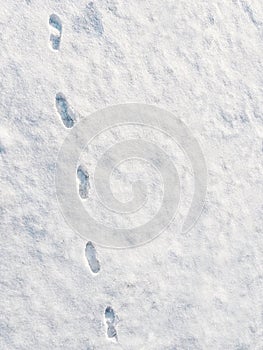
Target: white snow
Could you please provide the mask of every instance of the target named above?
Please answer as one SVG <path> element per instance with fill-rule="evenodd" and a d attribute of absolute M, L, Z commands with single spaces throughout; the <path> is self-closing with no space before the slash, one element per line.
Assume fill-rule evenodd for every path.
<path fill-rule="evenodd" d="M 78 1 L 2 0 L 0 14 L 0 82 L 1 86 L 0 119 L 1 198 L 0 203 L 1 227 L 0 280 L 0 350 L 90 349 L 167 350 L 263 350 L 262 226 L 263 222 L 262 150 L 263 122 L 262 112 L 263 4 L 261 0 L 191 0 L 137 1 L 111 0 Z M 95 244 L 92 259 L 100 265 L 99 273 L 93 273 L 85 256 L 86 242 L 66 224 L 57 202 L 55 184 L 55 169 L 58 154 L 63 141 L 70 131 L 63 122 L 56 106 L 56 94 L 62 94 L 80 119 L 106 106 L 132 102 L 152 104 L 172 112 L 189 126 L 202 147 L 207 162 L 208 182 L 206 203 L 202 214 L 194 228 L 186 234 L 181 234 L 177 220 L 161 235 L 150 243 L 137 248 L 121 250 L 100 247 Z M 111 307 L 118 322 L 105 322 L 105 309 Z M 48 24 L 51 14 L 61 19 L 62 30 Z M 53 50 L 50 35 L 59 37 L 60 43 Z M 117 331 L 117 337 L 107 336 L 109 325 Z"/>

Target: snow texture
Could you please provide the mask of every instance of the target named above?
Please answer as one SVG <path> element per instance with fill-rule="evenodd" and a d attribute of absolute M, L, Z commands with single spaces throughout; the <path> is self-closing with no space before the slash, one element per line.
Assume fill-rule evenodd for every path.
<path fill-rule="evenodd" d="M 0 15 L 0 71 L 1 99 L 0 103 L 1 215 L 0 295 L 1 304 L 0 325 L 0 350 L 45 350 L 49 349 L 82 350 L 146 349 L 151 350 L 263 350 L 262 266 L 263 188 L 262 184 L 263 120 L 262 70 L 263 4 L 261 0 L 194 0 L 134 1 L 114 0 L 78 1 L 2 0 Z M 106 249 L 83 240 L 66 223 L 58 207 L 54 182 L 56 160 L 62 142 L 77 119 L 109 105 L 130 102 L 153 104 L 172 112 L 189 126 L 203 148 L 208 170 L 208 185 L 206 203 L 201 217 L 193 229 L 186 234 L 180 234 L 175 221 L 164 233 L 147 245 L 127 250 Z M 76 187 L 87 200 L 92 183 L 86 170 L 76 176 Z"/>

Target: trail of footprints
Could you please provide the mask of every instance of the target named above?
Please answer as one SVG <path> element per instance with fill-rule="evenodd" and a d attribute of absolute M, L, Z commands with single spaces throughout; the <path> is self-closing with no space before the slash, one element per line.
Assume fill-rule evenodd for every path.
<path fill-rule="evenodd" d="M 56 94 L 55 99 L 56 109 L 60 117 L 63 124 L 66 128 L 72 128 L 76 122 L 77 118 L 76 114 L 73 109 L 69 104 L 64 94 L 60 92 Z M 49 24 L 51 28 L 50 40 L 51 44 L 53 50 L 59 50 L 60 46 L 62 31 L 62 23 L 59 17 L 55 14 L 51 14 L 49 18 Z M 89 175 L 87 170 L 80 164 L 77 169 L 78 188 L 79 196 L 83 199 L 87 199 L 90 186 L 89 179 Z M 108 306 L 105 310 L 104 315 L 106 326 L 106 332 L 109 339 L 117 339 L 117 335 L 116 326 L 118 322 L 118 318 L 115 313 L 112 307 Z M 85 256 L 91 271 L 93 274 L 97 274 L 100 270 L 100 262 L 97 257 L 96 249 L 91 241 L 86 243 L 85 252 Z"/>

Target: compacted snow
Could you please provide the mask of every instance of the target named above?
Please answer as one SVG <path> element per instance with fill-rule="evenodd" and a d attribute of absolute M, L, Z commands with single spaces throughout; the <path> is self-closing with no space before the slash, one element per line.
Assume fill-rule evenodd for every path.
<path fill-rule="evenodd" d="M 262 265 L 263 189 L 262 182 L 263 120 L 262 113 L 263 3 L 259 0 L 139 0 L 133 1 L 115 0 L 78 1 L 2 0 L 0 14 L 0 81 L 1 85 L 0 120 L 1 198 L 0 207 L 1 225 L 0 284 L 0 350 L 45 350 L 49 349 L 106 350 L 116 349 L 139 350 L 263 350 Z M 134 181 L 150 189 L 143 213 L 119 216 L 100 210 L 95 197 L 92 171 L 104 151 L 115 143 L 136 137 L 164 146 L 177 166 L 181 187 L 181 205 L 178 216 L 159 236 L 147 244 L 122 250 L 95 238 L 92 226 L 86 225 L 85 237 L 81 237 L 67 222 L 57 200 L 56 183 L 56 165 L 64 140 L 84 118 L 105 107 L 129 103 L 155 106 L 172 113 L 186 125 L 202 149 L 206 163 L 207 191 L 202 214 L 191 230 L 182 233 L 181 226 L 185 212 L 190 205 L 195 186 L 199 187 L 205 177 L 194 183 L 191 165 L 178 145 L 171 146 L 169 137 L 146 128 L 142 132 L 138 126 L 106 130 L 104 135 L 98 135 L 84 152 L 76 169 L 76 192 L 89 215 L 108 226 L 126 229 L 145 224 L 161 208 L 163 195 L 162 180 L 154 164 L 142 164 L 140 158 L 124 165 L 112 173 L 111 190 L 123 204 L 132 196 L 131 185 Z"/>

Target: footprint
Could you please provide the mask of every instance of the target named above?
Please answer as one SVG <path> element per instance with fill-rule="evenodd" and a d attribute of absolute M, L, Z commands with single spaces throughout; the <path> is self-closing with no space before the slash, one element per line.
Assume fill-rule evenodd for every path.
<path fill-rule="evenodd" d="M 52 46 L 53 49 L 55 50 L 59 50 L 60 43 L 61 39 L 62 29 L 62 24 L 60 19 L 56 14 L 52 14 L 49 18 L 49 24 L 53 29 L 51 30 L 55 31 L 55 34 L 51 33 L 50 35 L 50 39 Z"/>
<path fill-rule="evenodd" d="M 70 128 L 72 128 L 74 125 L 76 121 L 76 116 L 73 110 L 69 105 L 65 97 L 62 93 L 57 93 L 56 96 L 56 106 L 57 110 L 61 117 L 63 123 L 65 127 Z"/>
<path fill-rule="evenodd" d="M 105 310 L 104 317 L 105 315 L 105 320 L 107 327 L 107 334 L 108 338 L 115 338 L 117 341 L 117 332 L 115 327 L 118 321 L 118 318 L 115 313 L 112 307 L 108 306 Z"/>
<path fill-rule="evenodd" d="M 112 325 L 108 325 L 107 332 L 107 336 L 110 338 L 117 338 L 117 333 L 115 327 Z"/>
<path fill-rule="evenodd" d="M 89 264 L 91 271 L 96 274 L 97 273 L 100 271 L 100 263 L 96 256 L 96 250 L 93 244 L 89 241 L 86 245 L 85 254 L 87 260 Z"/>
<path fill-rule="evenodd" d="M 80 165 L 77 170 L 77 175 L 79 182 L 79 194 L 82 199 L 84 199 L 88 198 L 88 191 L 90 187 L 89 180 L 89 175 L 87 171 Z"/>

